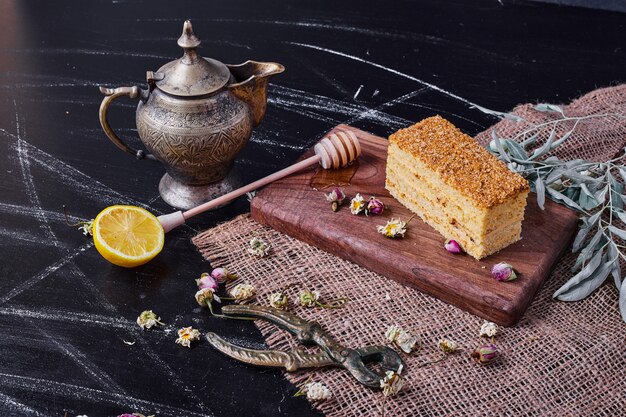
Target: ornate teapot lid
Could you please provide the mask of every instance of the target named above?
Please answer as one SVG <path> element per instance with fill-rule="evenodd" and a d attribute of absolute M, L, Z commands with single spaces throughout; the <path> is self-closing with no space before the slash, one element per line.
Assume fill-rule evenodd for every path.
<path fill-rule="evenodd" d="M 178 96 L 196 96 L 210 94 L 220 89 L 229 82 L 231 74 L 226 65 L 219 61 L 209 58 L 204 58 L 196 54 L 196 49 L 201 43 L 193 32 L 191 22 L 188 20 L 184 22 L 182 34 L 176 43 L 184 50 L 184 55 L 180 58 L 162 66 L 155 75 L 156 84 L 158 88 L 167 93 Z"/>

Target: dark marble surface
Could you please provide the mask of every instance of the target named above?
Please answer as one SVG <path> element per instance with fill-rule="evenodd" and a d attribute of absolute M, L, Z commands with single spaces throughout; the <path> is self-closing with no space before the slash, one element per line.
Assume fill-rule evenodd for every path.
<path fill-rule="evenodd" d="M 316 414 L 277 371 L 262 370 L 235 363 L 200 342 L 191 351 L 174 344 L 176 328 L 187 325 L 216 332 L 243 345 L 262 347 L 262 339 L 252 323 L 221 321 L 196 308 L 194 278 L 209 267 L 189 241 L 196 232 L 248 210 L 245 198 L 224 209 L 198 217 L 187 226 L 168 234 L 163 254 L 146 266 L 130 270 L 113 267 L 98 255 L 89 239 L 64 224 L 61 206 L 67 205 L 73 220 L 93 218 L 103 207 L 117 202 L 144 206 L 159 214 L 171 211 L 158 197 L 157 183 L 164 171 L 157 163 L 138 161 L 116 149 L 100 130 L 97 114 L 101 97 L 97 86 L 143 85 L 145 73 L 180 55 L 176 42 L 184 18 L 190 18 L 203 42 L 202 53 L 232 64 L 250 59 L 278 61 L 288 69 L 271 84 L 267 117 L 235 164 L 247 182 L 286 166 L 334 125 L 344 122 L 383 135 L 438 112 L 473 135 L 497 120 L 471 108 L 472 103 L 503 111 L 525 101 L 564 102 L 594 88 L 626 81 L 625 14 L 540 4 L 487 1 L 456 1 L 382 2 L 365 0 L 292 2 L 256 1 L 200 2 L 184 1 L 54 1 L 0 0 L 0 416 L 58 416 L 69 415 L 110 416 L 132 411 L 161 416 L 303 416 Z M 135 143 L 134 102 L 119 100 L 109 118 L 125 138 Z M 155 309 L 167 324 L 167 328 L 142 333 L 134 321 L 143 309 Z"/>

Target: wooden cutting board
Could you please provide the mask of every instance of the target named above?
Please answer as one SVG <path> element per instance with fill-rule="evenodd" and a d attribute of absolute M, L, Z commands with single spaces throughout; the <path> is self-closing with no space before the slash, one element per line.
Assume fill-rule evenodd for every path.
<path fill-rule="evenodd" d="M 367 199 L 371 195 L 379 197 L 386 205 L 386 211 L 380 216 L 351 215 L 347 201 L 338 212 L 332 212 L 323 192 L 311 188 L 311 180 L 320 167 L 308 169 L 267 186 L 258 193 L 251 203 L 251 214 L 256 221 L 399 282 L 412 287 L 476 315 L 504 326 L 513 325 L 521 318 L 539 288 L 549 275 L 556 261 L 569 246 L 577 227 L 577 216 L 573 211 L 548 200 L 543 211 L 537 207 L 534 194 L 530 194 L 522 227 L 522 240 L 478 262 L 468 255 L 452 255 L 443 248 L 444 238 L 417 217 L 409 223 L 407 233 L 403 239 L 389 239 L 376 232 L 376 226 L 384 223 L 390 218 L 408 219 L 412 213 L 389 195 L 384 187 L 387 150 L 387 140 L 345 125 L 334 128 L 351 129 L 359 138 L 363 151 L 349 186 L 344 187 L 349 199 L 359 192 Z M 490 272 L 492 265 L 502 261 L 510 263 L 518 270 L 519 279 L 511 282 L 499 282 L 493 279 Z M 313 152 L 309 150 L 303 157 L 311 156 Z"/>

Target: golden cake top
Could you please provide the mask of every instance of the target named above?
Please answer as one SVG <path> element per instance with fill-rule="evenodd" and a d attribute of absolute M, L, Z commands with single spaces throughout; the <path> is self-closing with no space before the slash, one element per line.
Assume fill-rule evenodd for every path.
<path fill-rule="evenodd" d="M 489 208 L 529 190 L 529 185 L 526 179 L 508 169 L 506 165 L 480 145 L 471 137 L 463 133 L 450 122 L 439 116 L 433 116 L 425 119 L 407 128 L 399 130 L 389 137 L 389 141 L 421 161 L 442 177 L 443 181 L 474 201 L 479 206 Z"/>

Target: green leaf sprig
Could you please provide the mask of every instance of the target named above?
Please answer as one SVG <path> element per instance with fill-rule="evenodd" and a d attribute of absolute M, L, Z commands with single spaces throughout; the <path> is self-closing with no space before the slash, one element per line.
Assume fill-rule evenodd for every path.
<path fill-rule="evenodd" d="M 626 119 L 626 115 L 613 113 L 595 114 L 573 117 L 565 115 L 563 109 L 557 105 L 541 103 L 533 108 L 538 111 L 556 113 L 559 117 L 552 120 L 537 124 L 509 138 L 499 137 L 494 130 L 488 150 L 506 163 L 509 169 L 522 175 L 529 181 L 532 190 L 536 192 L 538 206 L 543 210 L 546 197 L 565 205 L 580 213 L 580 227 L 572 246 L 572 252 L 579 254 L 571 272 L 576 273 L 554 293 L 553 297 L 563 301 L 576 301 L 584 299 L 598 288 L 611 276 L 619 294 L 619 308 L 622 319 L 626 322 L 626 283 L 620 265 L 621 260 L 626 260 L 626 213 L 624 209 L 626 198 L 624 184 L 626 180 L 625 154 L 606 162 L 591 162 L 580 159 L 565 161 L 548 154 L 573 136 L 578 125 L 586 120 L 609 118 L 621 118 Z M 562 135 L 557 135 L 557 127 L 564 123 L 573 124 L 572 128 Z M 538 138 L 549 131 L 548 139 L 542 144 L 536 147 Z"/>

